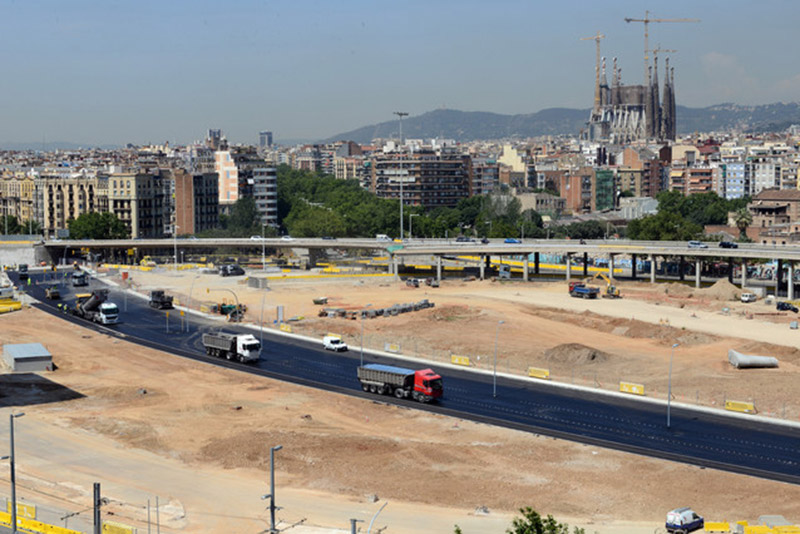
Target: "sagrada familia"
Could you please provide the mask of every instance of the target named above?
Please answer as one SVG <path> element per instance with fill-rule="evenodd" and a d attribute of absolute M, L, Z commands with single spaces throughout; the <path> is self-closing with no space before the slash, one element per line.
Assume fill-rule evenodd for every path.
<path fill-rule="evenodd" d="M 618 69 L 615 57 L 613 64 L 612 81 L 610 87 L 607 82 L 605 57 L 602 61 L 602 72 L 597 65 L 594 105 L 590 114 L 586 136 L 589 140 L 602 141 L 614 144 L 625 144 L 638 141 L 656 141 L 675 140 L 676 130 L 676 117 L 674 83 L 674 68 L 670 68 L 668 59 L 666 60 L 665 75 L 662 95 L 659 99 L 658 65 L 657 56 L 654 56 L 653 65 L 647 68 L 645 84 L 625 86 L 621 80 L 621 69 Z"/>

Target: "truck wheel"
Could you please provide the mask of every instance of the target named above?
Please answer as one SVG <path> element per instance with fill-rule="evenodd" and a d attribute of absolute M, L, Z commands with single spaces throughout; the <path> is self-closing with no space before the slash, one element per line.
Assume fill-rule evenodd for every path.
<path fill-rule="evenodd" d="M 365 384 L 362 383 L 361 387 L 364 392 L 368 392 L 369 390 L 369 385 Z"/>
<path fill-rule="evenodd" d="M 405 395 L 404 389 L 398 388 L 394 391 L 395 398 L 396 397 L 399 399 L 403 398 Z"/>
<path fill-rule="evenodd" d="M 386 391 L 384 386 L 379 386 L 378 388 L 377 386 L 376 393 L 379 395 L 384 395 Z"/>
<path fill-rule="evenodd" d="M 369 391 L 372 393 L 376 393 L 376 386 L 374 385 L 370 385 L 369 387 Z"/>

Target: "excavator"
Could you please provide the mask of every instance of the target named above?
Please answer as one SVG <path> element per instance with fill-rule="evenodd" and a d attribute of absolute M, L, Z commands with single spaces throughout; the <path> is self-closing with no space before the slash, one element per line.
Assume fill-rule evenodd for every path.
<path fill-rule="evenodd" d="M 586 280 L 587 284 L 595 279 L 600 278 L 606 282 L 606 289 L 604 293 L 602 293 L 602 298 L 622 298 L 620 291 L 613 283 L 611 279 L 602 272 L 598 272 L 592 277 Z"/>

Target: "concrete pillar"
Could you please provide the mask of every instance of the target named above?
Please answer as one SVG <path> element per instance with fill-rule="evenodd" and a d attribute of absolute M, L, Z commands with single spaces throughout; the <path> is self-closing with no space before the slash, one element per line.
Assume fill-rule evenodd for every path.
<path fill-rule="evenodd" d="M 566 278 L 567 282 L 569 282 L 571 277 L 571 254 L 567 253 L 566 256 L 566 269 L 565 267 L 566 274 Z"/>
<path fill-rule="evenodd" d="M 525 254 L 523 264 L 524 262 L 523 269 L 523 281 L 528 283 L 529 279 L 529 254 Z"/>
<path fill-rule="evenodd" d="M 393 254 L 391 257 L 391 262 L 393 266 L 393 271 L 395 276 L 399 276 L 399 266 L 397 261 L 397 257 Z"/>
<path fill-rule="evenodd" d="M 683 281 L 685 278 L 685 260 L 684 256 L 680 256 L 679 267 L 679 280 Z"/>
<path fill-rule="evenodd" d="M 651 283 L 655 283 L 656 279 L 656 258 L 653 254 L 649 256 L 650 264 L 650 279 Z"/>
<path fill-rule="evenodd" d="M 744 289 L 746 285 L 747 265 L 746 259 L 742 258 L 741 263 L 741 288 Z"/>
<path fill-rule="evenodd" d="M 537 275 L 541 274 L 540 273 L 540 253 L 535 251 L 534 256 L 534 273 Z"/>
<path fill-rule="evenodd" d="M 614 280 L 614 254 L 609 254 L 608 272 L 608 276 L 610 280 Z"/>
<path fill-rule="evenodd" d="M 436 278 L 438 282 L 441 282 L 442 278 L 442 257 L 438 255 L 436 257 Z"/>
<path fill-rule="evenodd" d="M 777 268 L 775 272 L 776 286 L 776 292 L 775 294 L 777 298 L 782 290 L 783 272 L 783 263 L 781 259 L 777 259 Z"/>
<path fill-rule="evenodd" d="M 734 266 L 733 259 L 732 257 L 728 259 L 728 279 L 729 283 L 733 284 L 733 272 Z"/>
<path fill-rule="evenodd" d="M 702 261 L 698 259 L 695 262 L 695 287 L 700 289 L 701 285 L 701 277 Z"/>
<path fill-rule="evenodd" d="M 484 255 L 480 255 L 480 263 L 479 261 L 480 267 L 479 266 L 480 272 L 480 280 L 484 280 L 485 278 L 485 260 L 486 256 Z"/>
<path fill-rule="evenodd" d="M 586 277 L 588 276 L 588 253 L 584 252 L 583 255 L 583 276 Z"/>
<path fill-rule="evenodd" d="M 788 265 L 788 278 L 787 282 L 788 292 L 788 300 L 794 300 L 794 280 L 793 276 L 794 272 L 794 262 L 789 260 Z"/>
<path fill-rule="evenodd" d="M 636 254 L 632 254 L 632 258 L 631 267 L 632 265 L 631 276 L 634 281 L 635 280 L 637 276 L 637 256 Z"/>

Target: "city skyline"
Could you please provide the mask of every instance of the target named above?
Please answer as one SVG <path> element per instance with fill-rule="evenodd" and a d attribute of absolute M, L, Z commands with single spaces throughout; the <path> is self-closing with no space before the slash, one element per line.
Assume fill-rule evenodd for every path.
<path fill-rule="evenodd" d="M 800 19 L 800 3 L 776 0 L 759 4 L 757 11 L 746 1 L 673 2 L 666 6 L 649 6 L 630 0 L 607 5 L 583 2 L 552 6 L 520 1 L 377 4 L 354 0 L 341 5 L 315 1 L 211 3 L 179 1 L 169 3 L 3 2 L 1 29 L 6 58 L 0 121 L 0 143 L 58 141 L 91 144 L 187 143 L 202 138 L 208 128 L 221 128 L 231 142 L 257 143 L 259 130 L 274 131 L 275 143 L 297 138 L 320 139 L 369 124 L 392 120 L 392 111 L 400 108 L 414 116 L 440 107 L 507 114 L 532 113 L 549 107 L 590 108 L 593 100 L 595 42 L 579 40 L 602 32 L 601 52 L 609 61 L 617 57 L 626 86 L 643 83 L 643 24 L 625 22 L 624 17 L 643 18 L 647 8 L 652 18 L 697 18 L 700 23 L 650 24 L 650 46 L 678 50 L 669 57 L 675 72 L 678 105 L 700 107 L 727 102 L 748 105 L 800 100 L 800 69 L 793 61 L 800 45 L 790 38 L 793 24 Z"/>

